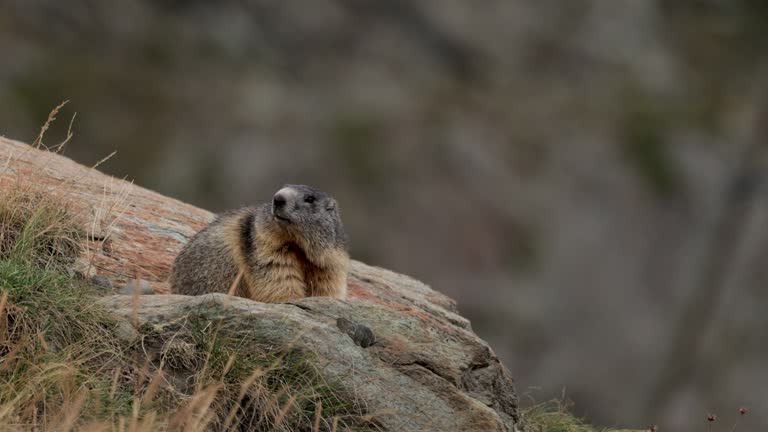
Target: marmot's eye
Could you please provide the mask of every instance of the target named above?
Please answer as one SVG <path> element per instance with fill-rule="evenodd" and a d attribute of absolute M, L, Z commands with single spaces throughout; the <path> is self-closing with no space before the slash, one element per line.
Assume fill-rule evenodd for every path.
<path fill-rule="evenodd" d="M 316 199 L 315 196 L 310 195 L 306 197 L 305 197 L 303 202 L 312 204 L 311 203 L 315 202 Z"/>

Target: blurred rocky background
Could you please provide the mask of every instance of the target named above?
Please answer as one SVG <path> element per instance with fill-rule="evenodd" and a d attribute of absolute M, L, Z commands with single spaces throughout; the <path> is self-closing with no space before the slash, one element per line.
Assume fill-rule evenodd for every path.
<path fill-rule="evenodd" d="M 731 421 L 740 405 L 748 406 L 750 429 L 768 427 L 767 308 L 768 211 L 763 144 L 768 136 L 768 2 L 761 0 L 491 0 L 476 2 L 449 0 L 119 0 L 0 0 L 0 135 L 32 142 L 50 110 L 62 100 L 71 100 L 47 138 L 48 145 L 60 142 L 75 111 L 74 136 L 64 154 L 89 165 L 118 150 L 101 170 L 214 211 L 267 199 L 282 183 L 309 183 L 338 196 L 357 259 L 412 275 L 457 299 L 478 333 L 491 342 L 516 378 L 519 392 L 537 402 L 564 394 L 589 421 L 607 426 L 659 424 L 663 430 L 701 430 L 709 411 Z"/>

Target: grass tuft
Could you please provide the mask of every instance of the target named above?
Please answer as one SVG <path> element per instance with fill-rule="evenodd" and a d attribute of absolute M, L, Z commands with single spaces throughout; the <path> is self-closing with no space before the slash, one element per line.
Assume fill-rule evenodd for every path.
<path fill-rule="evenodd" d="M 0 259 L 20 265 L 30 265 L 43 269 L 62 271 L 71 268 L 76 258 L 81 255 L 86 234 L 82 228 L 83 224 L 62 203 L 45 194 L 16 189 L 4 193 L 0 198 Z"/>
<path fill-rule="evenodd" d="M 556 400 L 533 406 L 524 410 L 522 416 L 523 429 L 527 432 L 592 432 L 603 431 L 603 429 L 597 429 L 587 424 L 569 412 L 567 403 Z"/>
<path fill-rule="evenodd" d="M 95 415 L 103 410 L 99 395 L 106 381 L 100 378 L 99 371 L 113 366 L 122 360 L 123 350 L 114 334 L 115 322 L 107 312 L 95 305 L 91 288 L 66 272 L 81 254 L 84 237 L 77 218 L 46 195 L 15 190 L 0 195 L 0 423 L 22 429 L 33 427 L 69 429 L 81 414 Z"/>

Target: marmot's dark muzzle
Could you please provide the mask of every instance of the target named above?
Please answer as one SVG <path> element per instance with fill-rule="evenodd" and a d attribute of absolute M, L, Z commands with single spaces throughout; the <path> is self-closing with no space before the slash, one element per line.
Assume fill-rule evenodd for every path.
<path fill-rule="evenodd" d="M 276 209 L 280 209 L 284 207 L 287 201 L 286 201 L 285 197 L 279 194 L 274 197 L 273 202 L 273 208 Z"/>
<path fill-rule="evenodd" d="M 272 207 L 272 211 L 273 215 L 278 219 L 286 222 L 290 221 L 286 211 L 288 199 L 283 192 L 283 190 L 276 192 L 273 198 Z"/>

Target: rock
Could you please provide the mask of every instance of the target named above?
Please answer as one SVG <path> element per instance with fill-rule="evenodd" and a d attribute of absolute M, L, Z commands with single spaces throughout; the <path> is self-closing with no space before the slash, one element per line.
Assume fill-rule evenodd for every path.
<path fill-rule="evenodd" d="M 78 257 L 74 262 L 69 269 L 70 275 L 76 278 L 83 280 L 88 279 L 92 279 L 96 274 L 96 270 L 92 264 L 84 257 Z"/>
<path fill-rule="evenodd" d="M 392 431 L 416 430 L 445 431 L 512 431 L 518 419 L 517 402 L 511 378 L 487 345 L 466 329 L 452 324 L 442 324 L 405 302 L 400 304 L 404 310 L 392 309 L 385 304 L 359 299 L 343 301 L 322 297 L 307 298 L 288 304 L 264 304 L 240 298 L 228 298 L 223 294 L 210 294 L 202 296 L 158 295 L 138 297 L 138 308 L 129 296 L 106 296 L 101 302 L 127 321 L 138 319 L 137 326 L 153 326 L 174 322 L 175 340 L 184 340 L 185 320 L 193 317 L 223 323 L 225 332 L 247 335 L 263 335 L 272 344 L 290 346 L 292 350 L 313 355 L 324 378 L 340 384 L 342 393 L 361 402 L 383 430 Z M 376 343 L 364 349 L 336 324 L 339 320 L 367 327 L 377 336 Z M 369 274 L 380 273 L 376 268 L 365 268 Z"/>
<path fill-rule="evenodd" d="M 100 275 L 119 285 L 135 280 L 120 291 L 126 294 L 103 297 L 100 301 L 134 329 L 121 328 L 119 337 L 133 340 L 141 328 L 175 326 L 178 337 L 161 348 L 168 364 L 194 366 L 184 322 L 191 318 L 221 322 L 227 332 L 255 335 L 313 356 L 319 364 L 317 369 L 330 381 L 339 382 L 344 395 L 365 407 L 383 431 L 513 431 L 519 423 L 517 397 L 511 376 L 487 344 L 472 332 L 469 321 L 459 315 L 454 301 L 412 278 L 353 261 L 348 280 L 349 298 L 345 301 L 322 297 L 306 298 L 286 304 L 265 304 L 218 294 L 193 297 L 173 295 L 137 296 L 133 293 L 167 292 L 166 278 L 173 259 L 183 244 L 213 217 L 210 213 L 87 168 L 59 155 L 35 149 L 0 137 L 0 159 L 7 162 L 0 166 L 0 188 L 16 186 L 18 177 L 53 194 L 77 198 L 67 204 L 84 216 L 83 226 L 110 226 L 112 231 L 99 233 L 101 241 L 89 242 L 88 256 Z M 99 214 L 99 221 L 88 219 Z"/>
<path fill-rule="evenodd" d="M 138 330 L 129 322 L 125 320 L 117 322 L 115 329 L 115 335 L 121 340 L 128 344 L 131 344 L 135 342 L 139 336 Z"/>
<path fill-rule="evenodd" d="M 119 294 L 126 295 L 150 295 L 155 293 L 151 285 L 148 281 L 141 279 L 133 279 L 126 283 L 118 292 Z"/>
<path fill-rule="evenodd" d="M 363 348 L 367 348 L 375 343 L 375 336 L 369 328 L 363 325 L 355 323 L 343 317 L 337 319 L 336 326 L 343 332 L 350 336 L 355 343 Z"/>
<path fill-rule="evenodd" d="M 112 282 L 106 276 L 100 275 L 95 275 L 90 278 L 91 285 L 98 288 L 103 291 L 112 292 L 113 288 Z"/>

